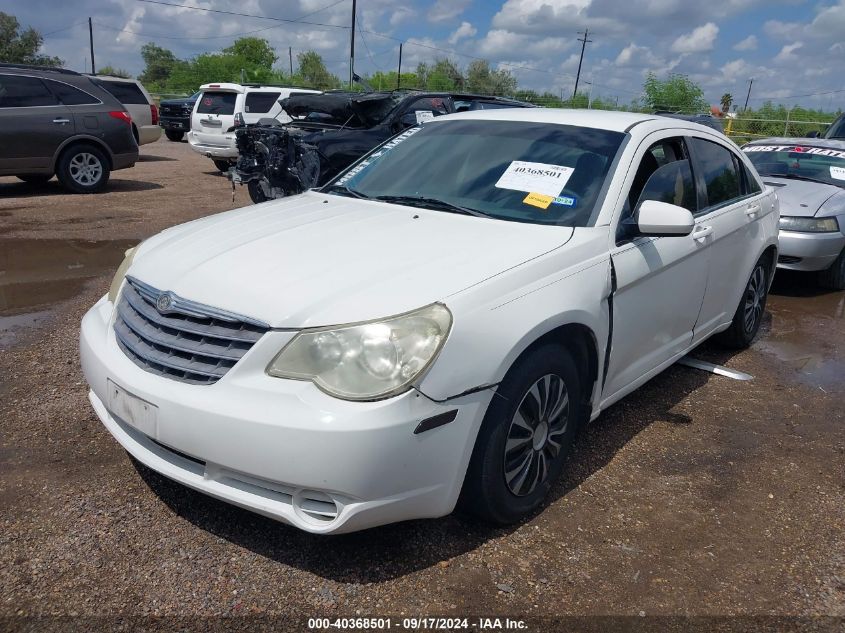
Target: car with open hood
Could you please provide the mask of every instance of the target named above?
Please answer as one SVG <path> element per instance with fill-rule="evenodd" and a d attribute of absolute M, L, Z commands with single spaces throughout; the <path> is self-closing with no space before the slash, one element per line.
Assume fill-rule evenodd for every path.
<path fill-rule="evenodd" d="M 386 92 L 347 92 L 339 91 L 316 95 L 294 95 L 281 102 L 284 118 L 259 120 L 257 125 L 248 125 L 236 131 L 239 158 L 229 175 L 235 183 L 247 186 L 252 200 L 258 202 L 297 194 L 315 186 L 324 184 L 367 152 L 402 131 L 430 119 L 452 113 L 511 108 L 534 107 L 530 104 L 502 97 L 412 90 L 397 90 Z"/>
<path fill-rule="evenodd" d="M 539 508 L 564 467 L 579 431 L 607 408 L 715 334 L 734 348 L 748 346 L 758 333 L 777 256 L 778 201 L 742 152 L 721 133 L 694 123 L 634 113 L 512 108 L 440 116 L 411 127 L 367 154 L 320 189 L 207 217 L 165 230 L 129 251 L 109 290 L 82 319 L 80 358 L 93 408 L 108 431 L 136 460 L 184 485 L 317 534 L 348 532 L 396 521 L 444 516 L 459 504 L 494 524 L 513 523 Z"/>
<path fill-rule="evenodd" d="M 815 273 L 820 286 L 838 290 L 845 289 L 845 140 L 810 138 L 769 138 L 754 141 L 743 146 L 743 150 L 763 177 L 767 185 L 775 189 L 780 200 L 781 208 L 778 266 L 785 269 Z"/>

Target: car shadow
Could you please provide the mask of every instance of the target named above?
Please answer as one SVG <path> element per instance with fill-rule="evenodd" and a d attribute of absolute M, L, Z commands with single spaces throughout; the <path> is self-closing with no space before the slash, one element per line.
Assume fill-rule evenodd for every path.
<path fill-rule="evenodd" d="M 809 298 L 829 294 L 838 291 L 817 286 L 816 275 L 817 274 L 783 269 L 778 269 L 775 275 L 770 292 L 774 295 L 792 297 L 805 297 Z"/>
<path fill-rule="evenodd" d="M 74 195 L 60 184 L 57 180 L 54 179 L 42 184 L 31 184 L 22 182 L 4 183 L 0 184 L 0 197 L 21 198 L 58 195 Z M 132 192 L 153 190 L 165 188 L 161 184 L 145 181 L 111 178 L 108 183 L 105 190 L 99 194 L 93 195 L 103 195 L 112 192 Z"/>
<path fill-rule="evenodd" d="M 273 561 L 307 571 L 323 578 L 344 583 L 363 583 L 387 581 L 436 564 L 475 549 L 485 542 L 513 532 L 534 517 L 528 517 L 521 523 L 506 527 L 493 527 L 459 513 L 438 519 L 409 521 L 339 536 L 316 536 L 214 499 L 176 483 L 149 469 L 133 459 L 136 470 L 154 493 L 178 515 L 204 530 Z M 617 452 L 652 423 L 693 424 L 688 416 L 672 412 L 676 405 L 712 378 L 712 374 L 675 365 L 606 411 L 583 432 L 563 475 L 552 490 L 547 503 L 552 503 L 568 494 L 593 474 L 607 465 Z M 706 352 L 710 360 L 721 363 L 727 362 L 734 352 L 708 346 Z"/>
<path fill-rule="evenodd" d="M 138 162 L 150 162 L 173 161 L 178 161 L 179 159 L 171 157 L 160 156 L 156 155 L 149 155 L 143 154 L 139 155 Z"/>

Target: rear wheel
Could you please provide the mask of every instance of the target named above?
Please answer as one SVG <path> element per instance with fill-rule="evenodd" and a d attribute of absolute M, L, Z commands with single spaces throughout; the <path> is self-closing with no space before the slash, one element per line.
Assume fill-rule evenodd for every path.
<path fill-rule="evenodd" d="M 70 147 L 62 154 L 57 163 L 57 176 L 62 185 L 67 189 L 75 193 L 94 193 L 102 191 L 107 185 L 110 174 L 109 162 L 104 152 L 94 145 L 81 144 Z"/>
<path fill-rule="evenodd" d="M 218 160 L 214 159 L 213 162 L 215 166 L 219 171 L 224 172 L 228 172 L 232 164 L 228 161 L 224 160 Z"/>
<path fill-rule="evenodd" d="M 736 310 L 730 327 L 718 335 L 719 342 L 728 347 L 736 349 L 743 349 L 749 347 L 758 333 L 766 307 L 769 285 L 769 260 L 767 256 L 763 256 L 755 265 L 747 284 L 739 305 Z"/>
<path fill-rule="evenodd" d="M 506 524 L 516 522 L 541 505 L 571 452 L 583 414 L 581 377 L 570 353 L 561 345 L 549 344 L 534 350 L 510 370 L 500 385 L 487 411 L 475 445 L 461 495 L 461 506 L 491 523 Z"/>
<path fill-rule="evenodd" d="M 845 248 L 843 250 L 831 266 L 818 274 L 818 282 L 820 286 L 835 290 L 841 290 L 845 289 Z"/>
<path fill-rule="evenodd" d="M 32 184 L 43 184 L 49 181 L 53 176 L 53 174 L 20 174 L 15 177 L 27 183 Z"/>
<path fill-rule="evenodd" d="M 182 140 L 184 136 L 184 132 L 182 131 L 168 129 L 164 131 L 166 136 L 170 141 L 178 142 Z"/>

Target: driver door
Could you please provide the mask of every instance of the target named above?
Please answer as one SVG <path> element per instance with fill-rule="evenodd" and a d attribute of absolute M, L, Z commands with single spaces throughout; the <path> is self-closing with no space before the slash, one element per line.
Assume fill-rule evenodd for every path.
<path fill-rule="evenodd" d="M 710 253 L 707 240 L 696 236 L 697 226 L 689 236 L 647 237 L 637 235 L 634 226 L 638 205 L 647 198 L 686 207 L 694 216 L 698 209 L 698 193 L 684 137 L 663 134 L 651 135 L 644 141 L 628 175 L 627 194 L 618 223 L 615 246 L 610 249 L 615 279 L 615 291 L 613 296 L 611 348 L 602 401 L 615 400 L 639 386 L 688 349 L 706 290 Z"/>

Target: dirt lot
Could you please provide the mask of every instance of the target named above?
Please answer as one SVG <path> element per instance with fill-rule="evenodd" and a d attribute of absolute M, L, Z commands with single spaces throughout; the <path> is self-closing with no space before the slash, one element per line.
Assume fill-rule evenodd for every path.
<path fill-rule="evenodd" d="M 844 630 L 845 613 L 845 294 L 816 291 L 800 276 L 778 275 L 763 336 L 750 350 L 734 356 L 708 344 L 694 355 L 753 374 L 754 380 L 742 383 L 676 365 L 611 409 L 586 431 L 566 474 L 543 512 L 511 529 L 491 529 L 459 516 L 406 523 L 341 537 L 315 537 L 189 491 L 130 461 L 90 410 L 77 357 L 78 324 L 84 311 L 107 289 L 112 271 L 129 245 L 167 226 L 233 207 L 229 183 L 186 145 L 162 141 L 146 147 L 136 168 L 115 173 L 108 193 L 94 196 L 65 195 L 54 180 L 44 189 L 0 177 L 0 508 L 0 614 L 5 630 L 82 629 L 80 619 L 37 620 L 27 616 L 103 616 L 85 621 L 85 629 L 133 627 L 137 616 L 182 616 L 180 620 L 146 619 L 143 628 L 169 630 L 262 623 L 280 631 L 305 630 L 307 616 L 497 615 L 526 618 L 535 631 L 559 630 L 546 616 L 633 616 L 615 620 L 567 620 L 562 624 L 582 630 L 617 628 Z M 725 619 L 656 619 L 651 616 L 744 616 Z M 234 207 L 249 203 L 245 190 L 238 190 Z M 242 621 L 213 619 L 221 615 L 245 617 Z"/>

